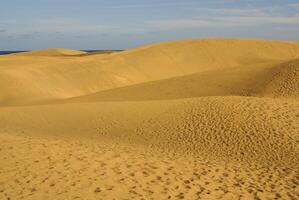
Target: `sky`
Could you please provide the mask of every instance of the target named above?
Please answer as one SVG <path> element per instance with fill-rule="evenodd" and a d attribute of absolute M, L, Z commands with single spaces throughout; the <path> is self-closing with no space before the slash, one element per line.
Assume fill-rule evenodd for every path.
<path fill-rule="evenodd" d="M 299 41 L 299 0 L 0 0 L 0 50 L 31 50 L 57 47 L 83 50 L 94 49 L 100 50 L 133 48 L 142 45 L 161 41 L 194 38 L 225 38 L 229 37 L 289 40 Z"/>

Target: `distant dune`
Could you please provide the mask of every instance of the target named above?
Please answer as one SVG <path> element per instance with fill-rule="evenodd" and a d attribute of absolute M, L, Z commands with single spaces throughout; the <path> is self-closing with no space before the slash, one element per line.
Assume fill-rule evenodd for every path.
<path fill-rule="evenodd" d="M 36 51 L 6 56 L 1 56 L 2 69 L 0 75 L 0 88 L 2 92 L 0 95 L 0 104 L 30 104 L 38 102 L 76 97 L 111 89 L 159 80 L 199 73 L 214 71 L 216 76 L 220 76 L 217 70 L 230 70 L 234 67 L 236 70 L 263 71 L 269 64 L 273 67 L 282 63 L 287 62 L 298 57 L 299 47 L 299 43 L 250 40 L 224 39 L 207 39 L 205 40 L 193 40 L 161 43 L 117 53 L 87 56 L 69 57 L 69 55 L 82 55 L 81 52 L 69 50 L 55 49 Z M 18 55 L 33 55 L 24 57 Z M 216 83 L 218 87 L 222 85 Z M 216 79 L 208 79 L 212 81 Z"/>
<path fill-rule="evenodd" d="M 299 121 L 299 42 L 269 41 L 246 39 L 198 39 L 159 43 L 120 52 L 92 53 L 62 49 L 50 49 L 0 56 L 0 139 L 1 145 L 0 164 L 0 199 L 112 199 L 295 199 L 299 198 L 298 191 L 299 159 L 298 155 Z"/>
<path fill-rule="evenodd" d="M 38 50 L 37 50 L 26 52 L 12 54 L 10 55 L 21 56 L 70 56 L 86 54 L 86 52 L 74 50 L 69 49 L 57 48 L 50 48 L 52 49 Z"/>

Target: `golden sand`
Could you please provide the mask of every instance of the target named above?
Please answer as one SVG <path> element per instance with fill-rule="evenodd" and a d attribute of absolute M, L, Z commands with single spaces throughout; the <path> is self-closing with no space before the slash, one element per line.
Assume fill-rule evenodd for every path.
<path fill-rule="evenodd" d="M 91 53 L 62 49 L 50 49 L 10 55 L 0 57 L 0 199 L 176 199 L 299 199 L 299 158 L 298 154 L 299 124 L 299 43 L 293 42 L 234 39 L 203 39 L 160 43 L 121 52 Z"/>

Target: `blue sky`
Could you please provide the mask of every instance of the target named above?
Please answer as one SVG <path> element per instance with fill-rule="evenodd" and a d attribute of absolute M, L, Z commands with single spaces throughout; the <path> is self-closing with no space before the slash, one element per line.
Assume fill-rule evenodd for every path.
<path fill-rule="evenodd" d="M 0 50 L 25 50 L 58 47 L 77 49 L 126 49 L 149 43 L 166 40 L 213 37 L 238 37 L 272 39 L 293 40 L 299 40 L 299 0 L 0 0 Z"/>

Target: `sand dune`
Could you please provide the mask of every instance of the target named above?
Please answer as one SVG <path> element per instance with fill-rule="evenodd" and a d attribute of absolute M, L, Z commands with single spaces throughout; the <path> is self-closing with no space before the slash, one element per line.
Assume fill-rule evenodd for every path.
<path fill-rule="evenodd" d="M 81 55 L 86 54 L 86 52 L 74 50 L 69 49 L 57 48 L 51 48 L 53 49 L 37 50 L 26 52 L 11 54 L 10 56 L 44 56 L 68 56 Z"/>
<path fill-rule="evenodd" d="M 208 39 L 206 40 L 194 40 L 162 43 L 116 53 L 100 55 L 71 57 L 67 56 L 50 56 L 46 57 L 18 56 L 1 56 L 0 61 L 1 70 L 0 77 L 0 88 L 2 92 L 0 97 L 0 101 L 4 105 L 18 105 L 30 104 L 37 102 L 76 97 L 111 89 L 121 87 L 158 80 L 199 73 L 211 70 L 226 69 L 236 67 L 243 68 L 251 64 L 274 62 L 284 62 L 298 57 L 299 47 L 299 43 L 250 40 L 216 39 Z"/>
<path fill-rule="evenodd" d="M 100 54 L 90 54 L 72 50 L 52 49 L 12 55 L 0 56 L 0 153 L 0 198 L 7 199 L 295 199 L 299 198 L 298 174 L 299 164 L 298 154 L 299 124 L 299 43 L 294 42 L 233 39 L 203 39 L 160 43 L 125 51 Z"/>

